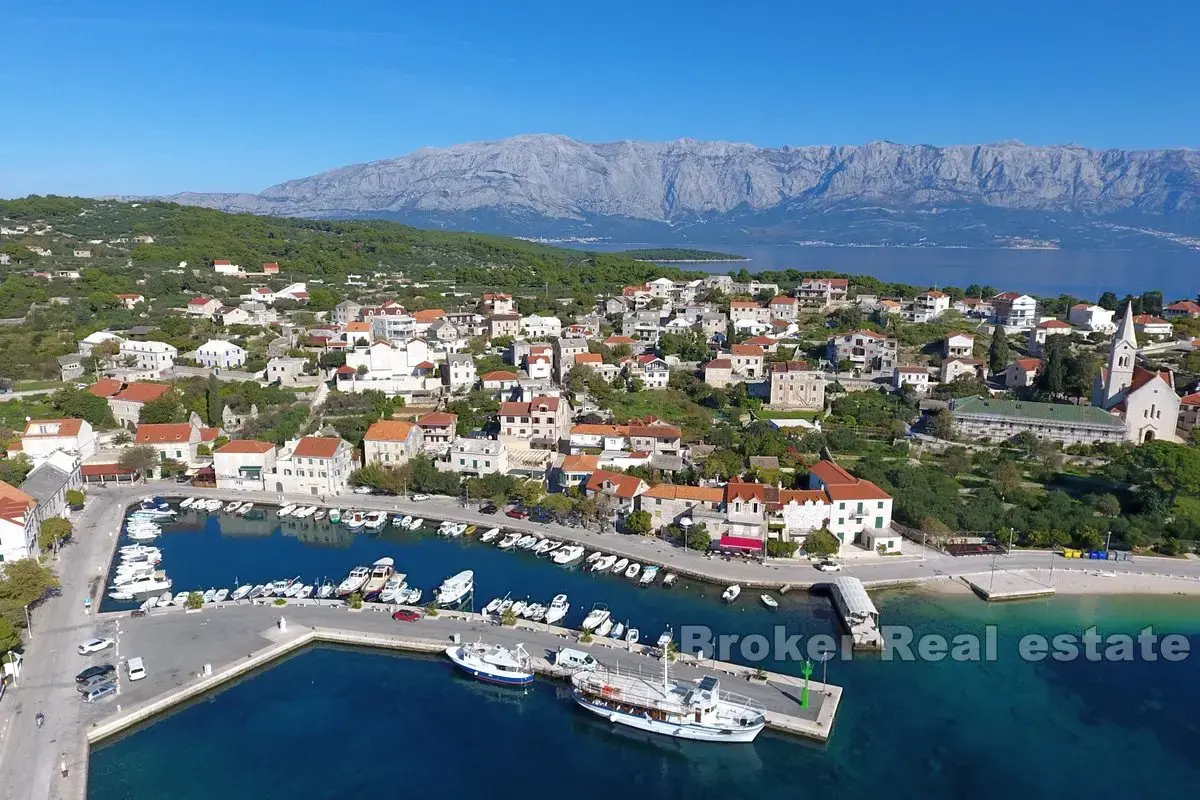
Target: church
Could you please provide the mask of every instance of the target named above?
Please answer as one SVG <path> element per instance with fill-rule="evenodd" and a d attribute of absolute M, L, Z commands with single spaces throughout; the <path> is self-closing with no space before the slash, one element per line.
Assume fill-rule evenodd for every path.
<path fill-rule="evenodd" d="M 1136 339 L 1131 305 L 1127 303 L 1124 316 L 1113 339 L 1107 364 L 1096 378 L 1093 394 L 1093 405 L 1108 411 L 1125 422 L 1125 439 L 1138 444 L 1155 440 L 1177 441 L 1176 432 L 1180 400 L 1174 389 L 1172 373 L 1166 370 L 1156 372 L 1137 365 L 1136 360 L 1138 347 Z"/>

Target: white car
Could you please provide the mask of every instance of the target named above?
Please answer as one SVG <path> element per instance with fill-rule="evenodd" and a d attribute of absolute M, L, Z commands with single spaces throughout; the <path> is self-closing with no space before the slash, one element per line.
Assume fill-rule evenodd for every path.
<path fill-rule="evenodd" d="M 94 638 L 84 642 L 78 646 L 77 651 L 80 655 L 86 655 L 102 651 L 114 645 L 114 640 L 109 638 Z"/>
<path fill-rule="evenodd" d="M 819 571 L 826 572 L 839 572 L 842 568 L 840 564 L 827 560 L 817 563 L 816 567 Z"/>
<path fill-rule="evenodd" d="M 411 496 L 411 500 L 415 502 L 421 502 L 425 501 L 429 499 L 429 495 L 425 494 L 418 493 Z"/>
<path fill-rule="evenodd" d="M 353 492 L 356 494 L 360 494 L 367 495 L 372 494 L 373 490 L 371 486 L 359 486 L 354 488 Z"/>

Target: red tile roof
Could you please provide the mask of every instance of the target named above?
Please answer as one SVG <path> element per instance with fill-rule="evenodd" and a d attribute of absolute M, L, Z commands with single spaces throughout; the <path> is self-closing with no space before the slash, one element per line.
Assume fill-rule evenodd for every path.
<path fill-rule="evenodd" d="M 713 369 L 732 369 L 732 361 L 728 358 L 717 358 L 712 360 L 704 365 L 704 370 Z"/>
<path fill-rule="evenodd" d="M 1014 363 L 1022 370 L 1028 372 L 1040 369 L 1042 362 L 1038 359 L 1028 359 L 1019 359 Z"/>
<path fill-rule="evenodd" d="M 264 454 L 275 449 L 275 445 L 271 443 L 254 440 L 233 440 L 213 452 L 227 455 L 240 454 Z"/>
<path fill-rule="evenodd" d="M 644 495 L 649 497 L 711 503 L 720 503 L 724 501 L 724 490 L 720 487 L 706 487 L 665 484 L 655 484 Z"/>
<path fill-rule="evenodd" d="M 169 385 L 135 382 L 127 385 L 112 398 L 116 400 L 143 404 L 151 402 L 161 397 L 172 389 Z"/>
<path fill-rule="evenodd" d="M 372 424 L 364 436 L 364 441 L 376 441 L 403 442 L 408 440 L 417 426 L 410 422 L 398 420 L 380 420 Z"/>
<path fill-rule="evenodd" d="M 308 436 L 301 439 L 293 451 L 293 456 L 297 457 L 320 458 L 331 458 L 335 456 L 342 440 L 338 438 Z"/>
<path fill-rule="evenodd" d="M 804 372 L 813 371 L 813 368 L 806 361 L 800 360 L 792 360 L 784 362 L 774 362 L 771 364 L 772 372 Z"/>
<path fill-rule="evenodd" d="M 189 300 L 188 305 L 191 306 L 203 306 L 213 301 L 209 298 L 205 297 L 197 297 Z"/>
<path fill-rule="evenodd" d="M 646 485 L 641 479 L 634 476 L 602 470 L 593 472 L 587 484 L 587 491 L 601 492 L 625 499 L 631 499 L 640 494 Z"/>
<path fill-rule="evenodd" d="M 422 427 L 443 427 L 452 426 L 456 424 L 458 418 L 456 414 L 445 412 L 431 412 L 422 416 L 417 419 L 417 424 Z"/>
<path fill-rule="evenodd" d="M 37 506 L 37 500 L 19 489 L 5 482 L 0 481 L 0 517 L 15 524 L 20 525 L 28 513 Z"/>
<path fill-rule="evenodd" d="M 132 469 L 123 468 L 117 463 L 95 463 L 81 465 L 81 475 L 86 477 L 118 476 L 123 475 L 133 475 L 136 471 Z"/>
<path fill-rule="evenodd" d="M 431 323 L 446 316 L 444 309 L 428 309 L 414 312 L 411 315 L 417 323 Z"/>
<path fill-rule="evenodd" d="M 725 501 L 728 503 L 738 500 L 746 501 L 757 500 L 765 502 L 765 486 L 760 483 L 737 481 L 730 481 L 725 488 Z"/>
<path fill-rule="evenodd" d="M 1072 327 L 1069 324 L 1061 320 L 1056 319 L 1052 319 L 1039 323 L 1036 327 L 1043 329 L 1068 329 Z"/>
<path fill-rule="evenodd" d="M 481 381 L 486 382 L 498 382 L 515 381 L 520 377 L 515 373 L 507 371 L 500 370 L 487 373 L 481 377 Z"/>
<path fill-rule="evenodd" d="M 736 344 L 731 347 L 731 354 L 740 356 L 763 357 L 763 350 L 759 346 L 748 344 Z"/>
<path fill-rule="evenodd" d="M 503 417 L 515 417 L 528 416 L 530 412 L 530 407 L 528 403 L 514 402 L 506 402 L 501 405 L 498 411 L 498 416 Z"/>
<path fill-rule="evenodd" d="M 569 473 L 587 472 L 592 474 L 598 467 L 598 456 L 589 454 L 567 455 L 561 467 L 561 471 Z"/>
<path fill-rule="evenodd" d="M 88 390 L 92 395 L 102 398 L 109 398 L 116 394 L 120 391 L 124 384 L 118 380 L 105 378 L 98 381 L 90 386 Z"/>
<path fill-rule="evenodd" d="M 39 420 L 28 420 L 23 436 L 27 438 L 50 437 L 59 437 L 78 436 L 81 430 L 82 420 L 71 418 L 60 418 L 62 419 Z M 52 433 L 42 433 L 34 432 L 33 428 L 48 425 L 57 425 L 56 431 Z"/>
<path fill-rule="evenodd" d="M 575 364 L 599 364 L 603 363 L 602 355 L 598 353 L 583 353 L 575 355 Z"/>
<path fill-rule="evenodd" d="M 1200 392 L 1185 395 L 1180 401 L 1181 405 L 1192 406 L 1200 406 Z"/>
<path fill-rule="evenodd" d="M 859 480 L 842 467 L 834 462 L 827 460 L 821 460 L 809 469 L 810 474 L 820 479 L 825 485 L 844 484 L 853 484 Z"/>
<path fill-rule="evenodd" d="M 139 444 L 159 444 L 189 442 L 194 429 L 190 423 L 181 423 L 171 424 L 140 424 L 137 429 L 135 442 Z"/>
<path fill-rule="evenodd" d="M 1134 316 L 1134 320 L 1135 325 L 1167 325 L 1171 324 L 1167 320 L 1148 314 Z"/>

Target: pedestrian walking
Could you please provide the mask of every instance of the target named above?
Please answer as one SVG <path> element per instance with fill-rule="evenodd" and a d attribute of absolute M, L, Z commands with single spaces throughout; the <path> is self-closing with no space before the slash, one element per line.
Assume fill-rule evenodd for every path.
<path fill-rule="evenodd" d="M 64 755 L 60 759 L 60 770 L 62 778 L 67 778 L 69 773 L 67 763 Z"/>

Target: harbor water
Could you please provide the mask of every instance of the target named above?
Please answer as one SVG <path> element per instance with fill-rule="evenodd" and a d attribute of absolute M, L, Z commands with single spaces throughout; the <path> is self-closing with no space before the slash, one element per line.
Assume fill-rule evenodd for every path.
<path fill-rule="evenodd" d="M 526 692 L 486 686 L 462 678 L 443 660 L 327 648 L 314 648 L 104 745 L 94 751 L 89 790 L 91 800 L 137 800 L 168 796 L 184 800 L 236 795 L 260 798 L 343 797 L 359 791 L 394 791 L 413 796 L 485 794 L 501 798 L 564 790 L 585 799 L 633 789 L 675 798 L 711 792 L 725 796 L 914 797 L 1036 798 L 1069 795 L 1174 797 L 1190 793 L 1200 778 L 1200 655 L 1177 662 L 1021 660 L 1016 642 L 1027 633 L 1079 635 L 1092 624 L 1103 633 L 1136 632 L 1145 626 L 1187 635 L 1194 651 L 1200 646 L 1200 602 L 1182 597 L 1061 597 L 1009 605 L 988 605 L 971 597 L 898 590 L 874 595 L 885 624 L 909 626 L 915 634 L 983 634 L 996 625 L 995 661 L 900 661 L 873 654 L 828 663 L 828 679 L 847 690 L 832 738 L 824 747 L 768 733 L 749 746 L 689 744 L 626 731 L 576 709 L 557 684 L 541 680 Z M 720 586 L 637 587 L 624 578 L 598 575 L 476 542 L 382 529 L 378 535 L 358 535 L 325 522 L 261 520 L 185 512 L 157 542 L 177 591 L 293 577 L 339 581 L 349 569 L 387 555 L 425 592 L 461 568 L 476 570 L 477 605 L 505 592 L 546 602 L 559 591 L 570 595 L 572 626 L 598 601 L 652 638 L 668 626 L 702 625 L 719 634 L 831 633 L 837 625 L 826 599 L 799 593 L 783 596 L 779 610 L 768 610 L 748 591 L 732 606 L 720 603 Z M 766 668 L 798 675 L 799 662 L 771 660 Z M 748 661 L 735 648 L 730 660 Z"/>

